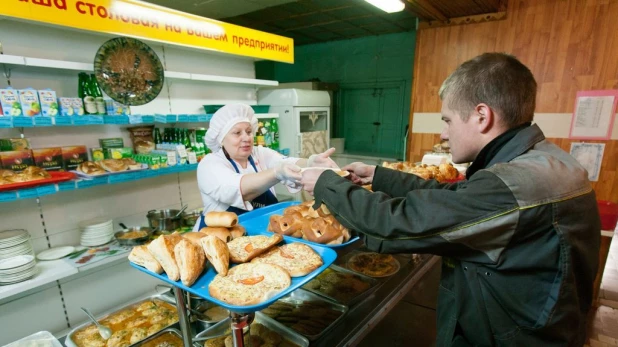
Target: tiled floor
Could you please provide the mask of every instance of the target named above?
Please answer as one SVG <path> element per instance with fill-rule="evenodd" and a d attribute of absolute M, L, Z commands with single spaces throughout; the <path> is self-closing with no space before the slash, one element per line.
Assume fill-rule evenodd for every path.
<path fill-rule="evenodd" d="M 359 345 L 361 347 L 386 346 L 392 347 L 415 346 L 433 346 L 435 342 L 436 328 L 436 311 L 437 291 L 440 273 L 440 267 L 438 263 L 435 268 L 431 269 L 425 276 L 387 316 L 367 335 Z M 601 286 L 599 305 L 592 309 L 589 316 L 589 323 L 587 347 L 605 347 L 618 346 L 618 232 L 611 245 Z"/>

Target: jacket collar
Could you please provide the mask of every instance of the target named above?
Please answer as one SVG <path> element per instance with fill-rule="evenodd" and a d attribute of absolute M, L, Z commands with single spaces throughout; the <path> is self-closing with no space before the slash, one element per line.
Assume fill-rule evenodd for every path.
<path fill-rule="evenodd" d="M 479 170 L 487 168 L 499 163 L 509 162 L 510 161 L 531 149 L 537 143 L 544 140 L 546 138 L 537 124 L 531 125 L 527 124 L 511 129 L 500 135 L 493 140 L 483 148 L 473 163 L 468 169 L 466 173 L 467 178 L 470 178 L 473 174 Z"/>

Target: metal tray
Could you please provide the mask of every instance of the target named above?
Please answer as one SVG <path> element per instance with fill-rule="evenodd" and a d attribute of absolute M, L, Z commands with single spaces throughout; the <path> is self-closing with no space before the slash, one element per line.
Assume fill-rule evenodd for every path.
<path fill-rule="evenodd" d="M 270 319 L 306 337 L 311 341 L 315 341 L 328 332 L 341 320 L 348 311 L 348 307 L 344 305 L 331 302 L 322 297 L 308 291 L 302 289 L 298 289 L 285 297 L 277 301 L 287 303 L 296 306 L 305 303 L 317 303 L 318 305 L 322 305 L 332 310 L 340 312 L 340 315 L 324 328 L 317 334 L 308 334 L 298 331 L 292 327 L 286 325 L 282 322 L 272 317 L 264 312 L 259 312 L 265 315 Z M 319 317 L 315 317 L 319 322 Z"/>
<path fill-rule="evenodd" d="M 138 303 L 148 300 L 158 299 L 170 304 L 173 306 L 176 306 L 175 301 L 171 301 L 169 297 L 165 295 L 161 294 L 155 294 L 137 299 L 121 307 L 115 308 L 95 317 L 100 321 L 117 312 L 125 309 Z M 73 335 L 79 330 L 89 325 L 94 324 L 89 320 L 72 329 L 68 334 L 65 339 L 64 344 L 68 347 L 78 347 L 76 343 L 72 339 Z M 175 323 L 168 326 L 162 329 L 168 328 L 178 323 Z M 132 345 L 133 346 L 137 346 L 137 343 Z"/>
<path fill-rule="evenodd" d="M 264 231 L 269 234 L 273 234 L 274 233 L 267 230 L 270 222 L 270 217 L 273 215 L 282 215 L 285 208 L 301 203 L 297 201 L 293 201 L 291 202 L 282 202 L 258 209 L 249 213 L 245 213 L 239 217 L 239 223 L 247 228 L 249 226 L 254 229 Z M 327 245 L 305 240 L 301 238 L 295 238 L 291 237 L 291 239 L 307 244 L 335 249 L 342 248 L 359 240 L 360 239 L 357 235 L 352 237 L 347 242 L 336 245 Z"/>
<path fill-rule="evenodd" d="M 309 340 L 305 337 L 297 333 L 293 330 L 276 322 L 260 312 L 256 312 L 253 323 L 259 323 L 263 325 L 267 328 L 281 335 L 284 339 L 289 341 L 300 347 L 309 347 Z M 195 339 L 200 339 L 200 345 L 204 341 L 231 334 L 230 318 L 228 318 L 196 335 Z"/>
<path fill-rule="evenodd" d="M 320 275 L 316 276 L 316 278 L 305 285 L 301 288 L 314 293 L 324 297 L 330 300 L 341 303 L 350 307 L 352 307 L 361 301 L 375 291 L 378 287 L 381 282 L 373 278 L 353 271 L 336 265 L 330 265 L 329 270 L 342 274 L 353 276 L 370 285 L 365 291 L 360 292 L 355 296 L 348 299 L 347 300 L 341 297 L 336 297 L 323 292 L 317 289 L 313 289 L 309 287 L 310 283 L 317 280 Z"/>
<path fill-rule="evenodd" d="M 323 261 L 323 265 L 306 276 L 291 278 L 291 284 L 289 287 L 265 301 L 256 305 L 244 306 L 231 305 L 227 303 L 212 297 L 209 292 L 208 287 L 210 283 L 217 274 L 214 268 L 210 265 L 191 287 L 187 287 L 180 281 L 173 281 L 168 278 L 167 274 L 157 274 L 131 262 L 130 265 L 137 269 L 172 285 L 210 301 L 233 312 L 240 313 L 248 313 L 258 311 L 268 306 L 277 300 L 305 284 L 315 277 L 324 270 L 336 260 L 337 254 L 334 250 L 320 246 L 308 245 L 319 254 Z M 248 225 L 245 225 L 247 235 L 264 235 L 269 236 L 271 232 L 260 231 Z M 282 244 L 298 242 L 297 239 L 284 236 Z"/>
<path fill-rule="evenodd" d="M 179 347 L 183 346 L 183 338 L 181 333 L 179 330 L 172 328 L 167 328 L 165 329 L 160 331 L 133 345 L 134 346 L 138 347 L 145 346 L 147 343 L 164 334 L 168 334 L 169 333 L 174 335 L 180 339 L 180 343 Z M 198 342 L 194 342 L 192 347 L 202 347 Z"/>

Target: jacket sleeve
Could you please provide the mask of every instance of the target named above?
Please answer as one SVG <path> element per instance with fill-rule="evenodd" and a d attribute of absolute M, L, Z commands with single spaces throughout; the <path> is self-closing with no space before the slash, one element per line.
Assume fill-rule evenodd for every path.
<path fill-rule="evenodd" d="M 410 191 L 418 189 L 445 189 L 456 190 L 459 184 L 455 183 L 440 183 L 435 180 L 426 180 L 416 175 L 386 168 L 377 166 L 374 174 L 374 178 L 372 184 L 372 190 L 383 192 L 392 197 L 404 197 Z"/>
<path fill-rule="evenodd" d="M 406 178 L 397 179 L 397 175 L 389 175 L 390 182 L 386 190 L 395 194 L 395 186 L 404 190 L 403 197 L 392 197 L 382 192 L 372 193 L 341 178 L 332 171 L 321 174 L 314 191 L 317 206 L 323 202 L 342 224 L 350 229 L 360 233 L 367 247 L 372 250 L 384 253 L 400 253 L 409 252 L 445 255 L 480 262 L 495 262 L 515 231 L 519 214 L 518 204 L 510 190 L 497 176 L 487 171 L 479 171 L 469 181 L 458 184 L 458 189 L 410 189 L 416 187 L 418 182 L 409 183 Z"/>

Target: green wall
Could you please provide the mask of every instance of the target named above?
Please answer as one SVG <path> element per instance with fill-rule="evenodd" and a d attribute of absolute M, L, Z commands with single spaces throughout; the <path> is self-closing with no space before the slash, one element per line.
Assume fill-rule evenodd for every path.
<path fill-rule="evenodd" d="M 295 47 L 295 64 L 289 64 L 266 61 L 256 62 L 256 78 L 263 79 L 277 80 L 281 83 L 290 82 L 300 82 L 318 79 L 323 82 L 339 83 L 341 87 L 350 87 L 362 83 L 377 83 L 391 81 L 404 81 L 406 86 L 405 94 L 411 97 L 411 91 L 416 31 L 400 33 L 365 37 L 357 39 L 329 42 Z M 407 122 L 410 106 L 410 97 L 406 97 L 403 109 L 405 121 L 403 127 Z M 337 132 L 336 136 L 342 136 L 336 125 Z M 342 121 L 335 118 L 335 123 Z"/>

